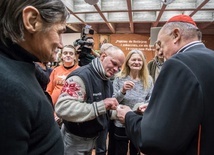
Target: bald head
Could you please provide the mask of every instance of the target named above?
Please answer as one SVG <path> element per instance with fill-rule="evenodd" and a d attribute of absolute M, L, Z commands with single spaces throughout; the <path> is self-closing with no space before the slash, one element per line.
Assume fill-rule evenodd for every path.
<path fill-rule="evenodd" d="M 102 45 L 100 49 L 100 54 L 101 54 L 106 51 L 109 47 L 114 46 L 110 43 L 106 43 L 102 44 Z"/>
<path fill-rule="evenodd" d="M 119 48 L 115 46 L 111 46 L 108 48 L 101 54 L 100 59 L 104 69 L 106 73 L 106 76 L 110 77 L 112 76 L 119 71 L 125 60 L 125 55 L 123 51 Z"/>
<path fill-rule="evenodd" d="M 125 55 L 123 51 L 119 48 L 115 46 L 110 46 L 110 47 L 106 49 L 105 53 L 108 55 L 114 57 L 112 58 L 117 58 L 118 59 L 122 62 L 124 62 L 125 58 Z"/>
<path fill-rule="evenodd" d="M 114 55 L 123 55 L 125 57 L 124 53 L 119 47 L 115 46 L 109 46 L 105 51 L 105 53 L 113 56 Z"/>

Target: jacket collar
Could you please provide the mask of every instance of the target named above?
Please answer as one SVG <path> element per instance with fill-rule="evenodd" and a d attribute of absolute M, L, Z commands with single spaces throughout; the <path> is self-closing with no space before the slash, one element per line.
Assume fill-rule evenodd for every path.
<path fill-rule="evenodd" d="M 199 46 L 200 45 L 201 47 L 201 45 L 204 46 L 205 46 L 202 42 L 198 41 L 193 41 L 195 42 L 192 42 L 186 45 L 180 49 L 177 53 L 185 52 L 186 51 L 190 48 L 192 47 Z"/>
<path fill-rule="evenodd" d="M 9 57 L 9 58 L 14 60 L 28 62 L 39 61 L 39 59 L 33 55 L 17 44 L 12 42 L 13 41 L 7 40 L 7 46 L 5 45 L 1 42 L 0 43 L 0 55 L 5 55 L 3 56 Z"/>

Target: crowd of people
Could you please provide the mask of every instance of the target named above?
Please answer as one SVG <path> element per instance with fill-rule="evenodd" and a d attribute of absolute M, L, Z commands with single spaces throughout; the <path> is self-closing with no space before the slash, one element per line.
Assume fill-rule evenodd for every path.
<path fill-rule="evenodd" d="M 35 0 L 27 1 L 21 0 L 17 1 L 7 0 L 0 3 L 0 83 L 0 103 L 1 139 L 0 154 L 19 154 L 74 155 L 91 155 L 94 148 L 97 155 L 126 155 L 129 151 L 129 155 L 139 155 L 143 153 L 147 155 L 178 155 L 182 154 L 191 155 L 197 154 L 206 155 L 212 155 L 214 122 L 212 99 L 214 83 L 214 51 L 209 49 L 201 42 L 202 34 L 191 17 L 186 15 L 176 15 L 169 19 L 161 29 L 155 43 L 155 57 L 148 63 L 142 51 L 136 49 L 130 51 L 126 56 L 120 48 L 106 42 L 101 46 L 99 54 L 93 54 L 93 37 L 85 38 L 91 43 L 82 46 L 81 50 L 73 45 L 63 45 L 61 36 L 66 28 L 66 20 L 69 16 L 69 12 L 61 0 Z M 61 64 L 54 68 L 50 68 L 46 65 L 55 59 L 57 50 Z"/>

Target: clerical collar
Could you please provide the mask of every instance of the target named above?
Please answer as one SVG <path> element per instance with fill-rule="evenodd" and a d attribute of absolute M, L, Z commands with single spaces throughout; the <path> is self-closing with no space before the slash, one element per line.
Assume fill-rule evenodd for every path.
<path fill-rule="evenodd" d="M 185 52 L 185 51 L 194 46 L 201 45 L 205 45 L 201 42 L 199 41 L 196 41 L 192 42 L 186 45 L 180 49 L 177 53 Z"/>

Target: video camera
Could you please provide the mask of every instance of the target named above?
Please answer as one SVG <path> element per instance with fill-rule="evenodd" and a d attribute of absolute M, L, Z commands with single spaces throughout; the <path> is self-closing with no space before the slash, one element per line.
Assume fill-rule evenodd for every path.
<path fill-rule="evenodd" d="M 89 42 L 86 41 L 87 38 L 86 35 L 89 34 L 93 35 L 94 34 L 94 30 L 90 27 L 92 26 L 86 25 L 82 30 L 81 35 L 81 39 L 77 39 L 74 43 L 74 46 L 76 46 L 80 45 L 81 47 L 85 45 L 89 46 L 93 46 L 93 43 Z"/>

